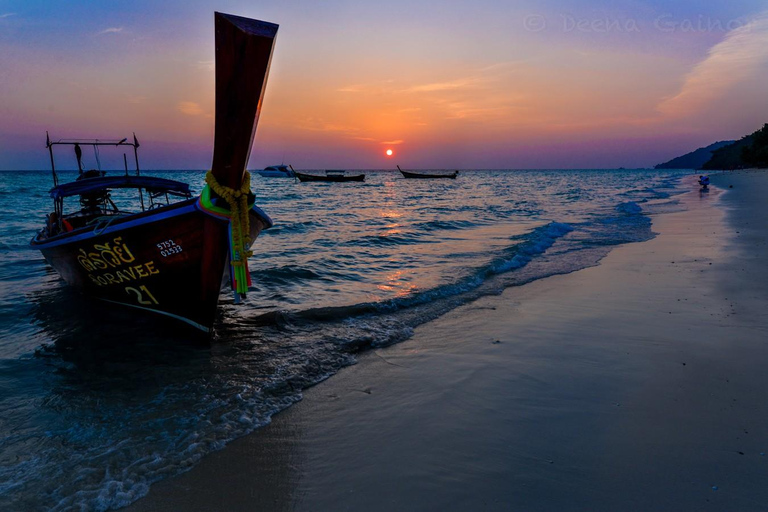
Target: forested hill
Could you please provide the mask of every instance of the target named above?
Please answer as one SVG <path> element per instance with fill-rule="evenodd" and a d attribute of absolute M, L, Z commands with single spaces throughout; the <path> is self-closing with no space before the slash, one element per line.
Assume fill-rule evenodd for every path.
<path fill-rule="evenodd" d="M 699 169 L 712 158 L 712 152 L 736 142 L 732 141 L 723 141 L 717 142 L 706 147 L 701 148 L 682 156 L 677 157 L 667 162 L 655 166 L 656 169 Z"/>
<path fill-rule="evenodd" d="M 768 124 L 765 124 L 761 129 L 731 144 L 718 149 L 712 153 L 712 158 L 701 167 L 705 170 L 726 170 L 744 168 L 768 168 Z"/>

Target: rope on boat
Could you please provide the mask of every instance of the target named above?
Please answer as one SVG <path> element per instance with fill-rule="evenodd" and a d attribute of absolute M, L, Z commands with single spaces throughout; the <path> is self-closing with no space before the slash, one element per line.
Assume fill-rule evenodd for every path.
<path fill-rule="evenodd" d="M 229 230 L 230 254 L 230 274 L 232 278 L 232 290 L 244 298 L 251 283 L 247 259 L 254 254 L 249 249 L 251 243 L 250 232 L 248 195 L 250 191 L 250 173 L 245 171 L 242 183 L 238 190 L 219 184 L 211 171 L 207 171 L 205 180 L 209 188 L 227 202 L 229 208 L 229 212 L 220 212 L 230 220 Z M 209 197 L 205 193 L 200 197 Z"/>
<path fill-rule="evenodd" d="M 111 215 L 107 216 L 101 216 L 94 219 L 88 222 L 89 225 L 94 224 L 93 234 L 100 235 L 109 227 L 113 220 L 117 218 L 121 217 L 121 215 Z"/>

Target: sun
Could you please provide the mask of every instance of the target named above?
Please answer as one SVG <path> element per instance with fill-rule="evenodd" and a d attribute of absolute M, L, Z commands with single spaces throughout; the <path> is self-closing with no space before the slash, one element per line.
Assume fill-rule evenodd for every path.
<path fill-rule="evenodd" d="M 393 150 L 391 149 L 387 149 L 386 152 L 385 152 L 387 156 L 392 156 L 393 154 Z"/>

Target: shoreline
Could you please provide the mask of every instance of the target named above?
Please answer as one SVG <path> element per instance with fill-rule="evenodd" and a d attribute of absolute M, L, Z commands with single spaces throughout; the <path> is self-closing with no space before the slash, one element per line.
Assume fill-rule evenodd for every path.
<path fill-rule="evenodd" d="M 358 364 L 305 391 L 303 401 L 276 415 L 271 424 L 210 455 L 189 472 L 152 485 L 149 495 L 123 510 L 136 511 L 197 510 L 470 510 L 759 510 L 768 502 L 768 491 L 762 483 L 768 471 L 768 412 L 764 371 L 768 358 L 761 341 L 766 337 L 768 294 L 763 286 L 768 272 L 758 265 L 765 253 L 765 210 L 757 220 L 753 215 L 768 187 L 766 175 L 756 173 L 712 175 L 719 190 L 700 195 L 695 189 L 683 196 L 687 211 L 653 215 L 654 240 L 616 247 L 598 266 L 540 280 L 464 305 L 418 328 L 408 341 L 358 356 Z M 737 193 L 728 198 L 729 183 Z"/>

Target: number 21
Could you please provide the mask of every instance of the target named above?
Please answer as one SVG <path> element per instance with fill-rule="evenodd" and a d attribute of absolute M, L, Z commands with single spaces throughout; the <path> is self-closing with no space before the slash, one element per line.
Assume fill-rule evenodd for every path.
<path fill-rule="evenodd" d="M 130 294 L 135 294 L 138 303 L 144 305 L 155 305 L 159 304 L 158 302 L 145 285 L 141 285 L 138 289 L 131 287 L 125 287 L 126 292 Z M 143 294 L 147 294 L 145 295 L 150 299 L 145 301 Z"/>

